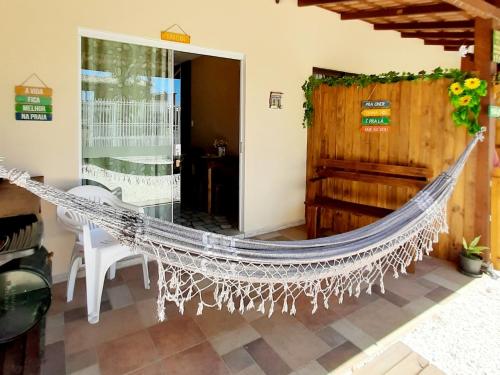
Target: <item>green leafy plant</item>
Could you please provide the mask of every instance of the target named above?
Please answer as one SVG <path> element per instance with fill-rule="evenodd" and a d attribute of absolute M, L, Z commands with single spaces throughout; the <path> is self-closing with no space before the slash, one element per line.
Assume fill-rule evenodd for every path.
<path fill-rule="evenodd" d="M 480 103 L 481 97 L 486 95 L 487 91 L 487 82 L 474 77 L 470 77 L 463 80 L 455 80 L 449 87 L 449 95 L 451 103 L 455 109 L 452 114 L 452 118 L 456 126 L 465 126 L 469 134 L 473 135 L 482 129 L 478 121 L 480 110 Z"/>
<path fill-rule="evenodd" d="M 458 82 L 463 85 L 469 78 L 475 78 L 471 72 L 463 72 L 458 69 L 445 69 L 438 67 L 431 72 L 421 71 L 417 73 L 412 73 L 408 72 L 398 73 L 393 71 L 377 75 L 363 75 L 365 74 L 336 77 L 332 77 L 318 78 L 313 75 L 304 83 L 302 87 L 305 96 L 305 100 L 303 104 L 304 112 L 303 127 L 311 127 L 314 113 L 313 98 L 314 90 L 318 87 L 323 84 L 330 86 L 344 86 L 348 87 L 353 86 L 365 87 L 371 84 L 378 83 L 394 83 L 404 81 L 427 80 L 433 81 L 445 78 L 453 80 L 453 83 Z M 477 122 L 477 117 L 480 111 L 471 102 L 479 103 L 481 94 L 485 91 L 487 86 L 486 81 L 481 81 L 480 87 L 473 89 L 466 89 L 471 92 L 471 100 L 466 107 L 471 112 L 467 112 L 468 116 L 465 116 L 465 109 L 460 109 L 459 113 L 451 116 L 457 126 L 466 125 L 470 134 L 474 134 L 481 130 Z M 458 102 L 458 98 L 453 99 L 456 95 L 450 95 L 450 101 L 455 100 L 460 107 L 465 107 Z"/>
<path fill-rule="evenodd" d="M 463 255 L 468 258 L 472 259 L 476 259 L 481 258 L 480 256 L 483 251 L 488 249 L 488 247 L 482 246 L 478 246 L 479 241 L 481 237 L 482 236 L 478 236 L 471 240 L 469 244 L 468 245 L 464 237 L 463 240 Z"/>

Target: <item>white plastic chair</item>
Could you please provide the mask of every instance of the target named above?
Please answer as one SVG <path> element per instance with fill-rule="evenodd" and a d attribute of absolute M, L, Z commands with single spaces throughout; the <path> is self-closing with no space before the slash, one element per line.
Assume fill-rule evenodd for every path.
<path fill-rule="evenodd" d="M 76 277 L 79 269 L 85 262 L 88 321 L 93 324 L 99 321 L 100 306 L 105 276 L 108 271 L 108 279 L 114 279 L 116 271 L 116 262 L 128 257 L 141 256 L 142 262 L 144 285 L 146 289 L 150 288 L 148 265 L 148 259 L 146 255 L 137 255 L 129 248 L 121 244 L 102 229 L 98 228 L 85 217 L 77 213 L 58 206 L 57 215 L 59 222 L 76 235 L 76 239 L 71 258 L 67 288 L 67 301 L 72 302 Z M 120 200 L 109 191 L 97 186 L 86 185 L 73 188 L 67 192 L 103 204 L 107 204 L 111 206 L 125 208 L 136 211 L 142 211 L 142 208 L 125 203 Z"/>

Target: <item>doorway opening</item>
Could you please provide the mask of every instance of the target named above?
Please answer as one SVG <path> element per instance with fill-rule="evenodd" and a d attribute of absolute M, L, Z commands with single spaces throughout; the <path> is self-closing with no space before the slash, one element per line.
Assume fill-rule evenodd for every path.
<path fill-rule="evenodd" d="M 241 136 L 242 123 L 241 106 L 242 59 L 193 46 L 180 47 L 174 43 L 154 41 L 89 31 L 80 31 L 81 137 L 81 176 L 83 184 L 98 184 L 116 193 L 122 200 L 142 207 L 147 215 L 198 229 L 229 235 L 239 234 L 242 229 L 241 188 L 243 158 Z"/>
<path fill-rule="evenodd" d="M 180 81 L 176 104 L 180 109 L 180 134 L 181 152 L 175 163 L 181 176 L 180 203 L 174 207 L 174 222 L 197 229 L 230 235 L 239 234 L 239 195 L 240 117 L 240 60 L 182 52 L 175 52 L 174 57 L 174 78 Z"/>

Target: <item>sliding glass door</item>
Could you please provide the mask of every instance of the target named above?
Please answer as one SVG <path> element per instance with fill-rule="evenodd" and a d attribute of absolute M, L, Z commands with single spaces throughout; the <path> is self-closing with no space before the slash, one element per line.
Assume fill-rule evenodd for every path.
<path fill-rule="evenodd" d="M 175 165 L 175 155 L 180 155 L 179 102 L 175 100 L 179 95 L 179 85 L 173 78 L 173 51 L 165 49 L 133 44 L 82 37 L 81 42 L 82 177 L 84 184 L 99 184 L 116 193 L 123 201 L 144 207 L 147 214 L 172 221 L 174 205 L 180 204 L 180 176 Z"/>

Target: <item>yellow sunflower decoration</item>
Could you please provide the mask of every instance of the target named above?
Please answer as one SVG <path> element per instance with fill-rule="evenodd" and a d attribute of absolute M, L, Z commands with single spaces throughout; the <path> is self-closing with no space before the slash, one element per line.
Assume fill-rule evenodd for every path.
<path fill-rule="evenodd" d="M 470 78 L 462 79 L 466 77 L 457 77 L 455 82 L 449 86 L 449 94 L 451 103 L 455 109 L 452 113 L 452 118 L 456 126 L 466 126 L 468 133 L 472 135 L 478 132 L 481 128 L 478 121 L 480 110 L 480 105 L 481 97 L 486 95 L 487 91 L 487 82 L 478 78 L 468 76 Z"/>
<path fill-rule="evenodd" d="M 450 85 L 450 91 L 455 95 L 460 95 L 464 90 L 462 86 L 459 82 L 456 82 Z"/>
<path fill-rule="evenodd" d="M 481 84 L 481 80 L 477 78 L 470 78 L 465 80 L 464 85 L 467 89 L 474 90 L 478 88 Z"/>
<path fill-rule="evenodd" d="M 465 95 L 461 97 L 460 97 L 458 101 L 460 106 L 466 106 L 470 103 L 472 99 L 470 95 Z"/>

